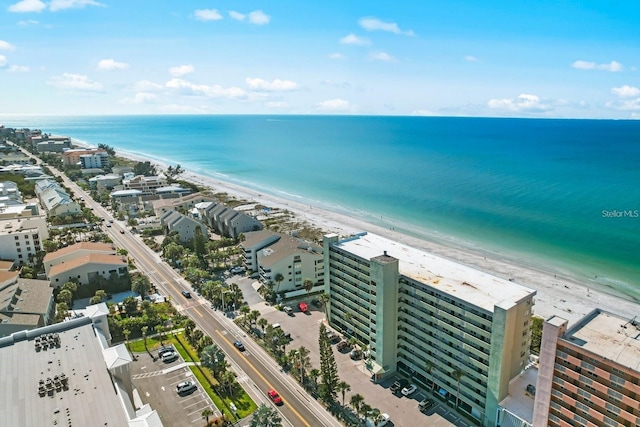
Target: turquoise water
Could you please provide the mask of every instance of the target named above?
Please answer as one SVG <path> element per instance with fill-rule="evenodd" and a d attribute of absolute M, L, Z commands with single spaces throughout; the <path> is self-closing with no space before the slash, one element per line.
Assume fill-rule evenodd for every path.
<path fill-rule="evenodd" d="M 640 121 L 495 119 L 479 118 L 288 116 L 120 116 L 116 117 L 0 117 L 4 126 L 37 128 L 92 144 L 105 143 L 117 149 L 142 154 L 201 173 L 312 205 L 346 213 L 400 231 L 419 226 L 422 237 L 436 237 L 507 256 L 522 263 L 577 275 L 594 287 L 598 284 L 616 293 L 640 300 L 640 220 L 635 211 L 640 210 Z"/>

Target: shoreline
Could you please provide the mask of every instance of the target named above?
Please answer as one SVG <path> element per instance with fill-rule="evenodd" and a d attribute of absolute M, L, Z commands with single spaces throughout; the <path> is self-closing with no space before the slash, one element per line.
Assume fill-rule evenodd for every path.
<path fill-rule="evenodd" d="M 564 317 L 571 325 L 596 308 L 612 312 L 630 318 L 635 316 L 639 307 L 637 303 L 621 296 L 599 289 L 600 283 L 587 283 L 581 278 L 566 273 L 547 269 L 542 265 L 537 266 L 523 265 L 513 260 L 479 248 L 475 250 L 446 240 L 446 236 L 435 241 L 426 236 L 413 236 L 338 212 L 313 206 L 271 194 L 264 194 L 256 190 L 186 169 L 179 178 L 210 190 L 215 193 L 224 192 L 235 198 L 290 211 L 296 218 L 328 233 L 336 233 L 343 236 L 363 231 L 371 232 L 416 248 L 504 279 L 510 279 L 514 282 L 537 291 L 536 300 L 533 311 L 535 315 L 546 319 L 554 315 Z M 115 155 L 135 161 L 148 161 L 165 171 L 169 164 L 141 154 L 129 152 L 125 150 L 117 150 Z M 73 139 L 74 144 L 91 146 L 88 144 L 79 144 Z"/>

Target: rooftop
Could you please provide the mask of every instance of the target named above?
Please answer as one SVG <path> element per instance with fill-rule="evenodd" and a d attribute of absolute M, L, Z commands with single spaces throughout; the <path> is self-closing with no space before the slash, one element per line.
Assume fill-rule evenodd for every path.
<path fill-rule="evenodd" d="M 82 242 L 66 247 L 60 249 L 54 252 L 48 253 L 45 256 L 43 262 L 47 263 L 57 258 L 65 256 L 73 253 L 77 251 L 94 251 L 111 253 L 115 254 L 115 248 L 113 244 L 98 242 Z"/>
<path fill-rule="evenodd" d="M 54 289 L 50 287 L 50 281 L 46 280 L 18 278 L 16 277 L 15 281 L 4 288 L 0 289 L 0 311 L 5 314 L 13 312 L 30 313 L 43 314 L 47 312 Z M 0 271 L 0 274 L 6 273 Z"/>
<path fill-rule="evenodd" d="M 528 288 L 498 277 L 408 246 L 371 233 L 364 232 L 340 241 L 334 245 L 367 260 L 386 254 L 399 259 L 399 273 L 418 282 L 420 282 L 488 311 L 493 312 L 494 306 L 504 301 L 519 302 L 535 294 L 535 290 Z"/>
<path fill-rule="evenodd" d="M 260 259 L 260 264 L 265 267 L 269 267 L 282 260 L 297 253 L 308 253 L 322 259 L 322 250 L 318 245 L 303 241 L 303 240 L 286 235 L 281 235 L 281 238 L 264 250 L 267 254 Z"/>
<path fill-rule="evenodd" d="M 55 325 L 15 334 L 0 340 L 0 375 L 3 379 L 3 386 L 6 391 L 0 398 L 0 418 L 17 426 L 56 425 L 68 427 L 77 426 L 126 426 L 128 422 L 121 402 L 116 393 L 103 357 L 101 344 L 94 331 L 90 318 L 81 318 Z M 36 339 L 52 337 L 56 333 L 60 343 L 36 350 Z M 39 392 L 39 381 L 43 381 L 44 393 Z M 47 388 L 50 379 L 52 386 Z"/>
<path fill-rule="evenodd" d="M 612 313 L 597 309 L 589 314 L 565 332 L 562 339 L 580 347 L 592 353 L 631 369 L 640 373 L 640 320 L 624 318 Z"/>
<path fill-rule="evenodd" d="M 97 254 L 93 253 L 72 259 L 66 262 L 52 266 L 49 272 L 49 277 L 53 277 L 60 274 L 87 264 L 104 265 L 119 265 L 120 267 L 124 267 L 128 265 L 122 256 L 116 255 Z"/>

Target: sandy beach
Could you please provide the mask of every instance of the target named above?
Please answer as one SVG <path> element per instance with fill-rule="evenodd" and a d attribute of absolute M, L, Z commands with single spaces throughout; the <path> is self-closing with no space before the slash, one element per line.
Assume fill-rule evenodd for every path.
<path fill-rule="evenodd" d="M 614 295 L 594 289 L 578 279 L 546 271 L 543 266 L 536 268 L 517 264 L 512 261 L 498 258 L 494 255 L 438 243 L 415 237 L 363 221 L 359 218 L 315 207 L 272 195 L 259 193 L 253 190 L 186 170 L 178 178 L 210 189 L 215 193 L 226 193 L 235 198 L 250 201 L 273 208 L 285 209 L 291 212 L 300 220 L 329 233 L 336 233 L 343 236 L 363 231 L 367 231 L 434 254 L 514 282 L 537 291 L 534 314 L 546 319 L 554 315 L 567 319 L 571 325 L 596 308 L 603 309 L 631 319 L 638 314 L 639 305 Z M 165 170 L 168 165 L 139 155 L 118 150 L 117 155 L 137 161 L 149 161 L 157 166 L 159 170 Z"/>

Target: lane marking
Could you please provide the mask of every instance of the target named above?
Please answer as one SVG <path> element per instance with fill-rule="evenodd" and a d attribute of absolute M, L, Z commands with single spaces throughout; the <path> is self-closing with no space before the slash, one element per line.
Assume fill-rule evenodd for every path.
<path fill-rule="evenodd" d="M 276 389 L 252 364 L 247 361 L 247 364 L 254 372 L 257 375 L 267 384 L 268 384 L 271 389 Z M 306 427 L 312 427 L 307 422 L 292 405 L 288 405 L 288 407 L 298 418 Z M 231 345 L 231 341 L 226 338 L 219 330 L 215 331 L 226 341 Z"/>

